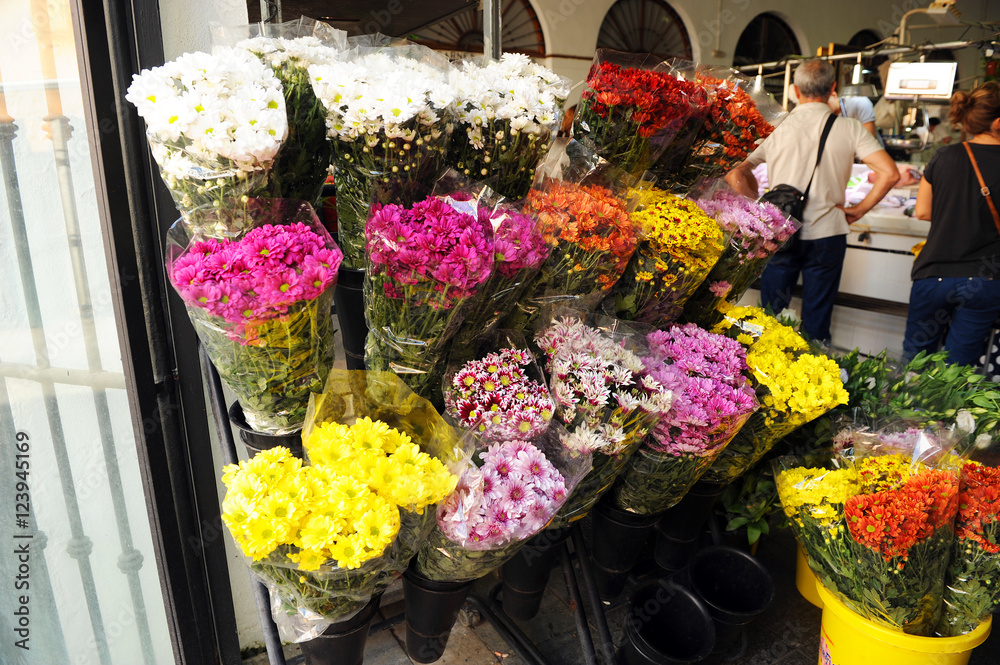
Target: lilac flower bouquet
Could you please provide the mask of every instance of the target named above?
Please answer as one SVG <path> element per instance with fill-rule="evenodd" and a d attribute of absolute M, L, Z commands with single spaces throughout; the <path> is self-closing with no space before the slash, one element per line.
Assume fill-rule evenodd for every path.
<path fill-rule="evenodd" d="M 457 332 L 473 300 L 493 271 L 495 247 L 492 228 L 486 211 L 481 208 L 478 216 L 462 212 L 440 198 L 430 197 L 411 206 L 393 204 L 373 206 L 365 231 L 368 262 L 365 281 L 366 314 L 369 330 L 365 353 L 367 369 L 395 371 L 419 395 L 428 399 L 440 397 L 440 378 L 444 371 L 443 360 L 451 337 Z"/>
<path fill-rule="evenodd" d="M 779 209 L 767 202 L 756 202 L 733 192 L 721 189 L 697 201 L 698 206 L 716 220 L 730 238 L 729 244 L 706 278 L 685 305 L 684 319 L 708 328 L 720 322 L 723 316 L 717 305 L 724 300 L 735 304 L 763 271 L 770 258 L 801 226 L 800 222 L 785 217 Z"/>
<path fill-rule="evenodd" d="M 498 568 L 515 555 L 523 543 L 543 529 L 564 504 L 576 484 L 590 469 L 591 457 L 567 450 L 561 443 L 567 432 L 555 422 L 548 430 L 529 441 L 516 439 L 494 443 L 478 453 L 460 481 L 457 489 L 438 509 L 436 526 L 417 554 L 417 571 L 427 579 L 458 582 L 478 579 Z"/>
<path fill-rule="evenodd" d="M 577 314 L 557 317 L 534 337 L 545 358 L 552 392 L 557 404 L 557 416 L 570 433 L 563 442 L 570 450 L 594 453 L 593 470 L 580 483 L 553 523 L 560 527 L 586 516 L 603 493 L 609 489 L 628 459 L 663 414 L 670 410 L 673 393 L 647 372 L 640 356 L 643 345 L 615 319 L 597 317 L 592 326 Z"/>
<path fill-rule="evenodd" d="M 629 460 L 613 489 L 614 503 L 622 510 L 642 514 L 659 514 L 676 505 L 713 462 L 758 406 L 747 369 L 745 351 L 739 342 L 721 335 L 710 333 L 691 324 L 650 332 L 646 337 L 650 353 L 643 360 L 650 375 L 675 393 L 672 409 L 662 416 L 642 445 Z"/>
<path fill-rule="evenodd" d="M 167 265 L 169 280 L 183 300 L 198 336 L 224 381 L 236 395 L 251 428 L 274 434 L 288 434 L 302 428 L 311 392 L 321 392 L 334 357 L 333 330 L 330 313 L 333 289 L 342 254 L 305 201 L 264 200 L 256 226 L 237 239 L 221 239 L 190 235 L 190 226 L 182 219 L 175 223 L 168 234 L 170 253 Z M 264 220 L 283 223 L 260 223 Z"/>

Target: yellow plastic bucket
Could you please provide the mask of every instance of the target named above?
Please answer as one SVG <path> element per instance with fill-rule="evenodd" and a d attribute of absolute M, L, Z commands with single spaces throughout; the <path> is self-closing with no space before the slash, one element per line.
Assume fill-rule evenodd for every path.
<path fill-rule="evenodd" d="M 912 636 L 877 625 L 850 610 L 822 585 L 816 585 L 823 604 L 819 665 L 967 665 L 973 649 L 985 641 L 991 631 L 992 616 L 988 618 L 972 632 L 958 637 L 941 638 Z"/>
<path fill-rule="evenodd" d="M 819 608 L 823 608 L 823 602 L 820 597 L 817 588 L 820 585 L 814 573 L 809 566 L 805 552 L 801 545 L 796 543 L 796 573 L 795 580 L 796 586 L 801 595 L 813 605 Z"/>

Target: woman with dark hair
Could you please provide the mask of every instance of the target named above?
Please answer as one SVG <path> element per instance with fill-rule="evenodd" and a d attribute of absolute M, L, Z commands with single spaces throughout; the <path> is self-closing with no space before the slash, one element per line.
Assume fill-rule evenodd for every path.
<path fill-rule="evenodd" d="M 914 216 L 931 222 L 926 245 L 914 262 L 907 326 L 903 345 L 905 358 L 911 358 L 921 351 L 935 351 L 943 344 L 951 362 L 961 364 L 977 364 L 985 351 L 986 339 L 1000 313 L 1000 142 L 1000 83 L 987 82 L 970 93 L 958 92 L 953 95 L 949 119 L 954 127 L 961 127 L 970 140 L 942 147 L 927 165 L 918 192 Z"/>

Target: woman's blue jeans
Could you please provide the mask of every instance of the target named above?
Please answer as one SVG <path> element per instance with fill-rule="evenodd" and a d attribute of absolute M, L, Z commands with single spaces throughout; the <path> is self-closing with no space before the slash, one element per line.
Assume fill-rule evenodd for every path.
<path fill-rule="evenodd" d="M 915 280 L 911 287 L 908 317 L 903 346 L 904 358 L 908 360 L 921 351 L 934 352 L 942 346 L 949 352 L 949 361 L 956 364 L 977 365 L 986 350 L 986 342 L 1000 312 L 1000 279 L 976 277 L 970 278 L 940 278 L 933 277 Z"/>

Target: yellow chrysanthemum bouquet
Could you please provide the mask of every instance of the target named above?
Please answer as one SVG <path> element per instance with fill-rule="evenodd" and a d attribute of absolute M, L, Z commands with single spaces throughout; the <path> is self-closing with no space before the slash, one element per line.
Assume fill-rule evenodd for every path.
<path fill-rule="evenodd" d="M 740 341 L 747 348 L 746 363 L 751 372 L 757 397 L 761 404 L 761 409 L 752 415 L 702 479 L 726 483 L 736 479 L 765 455 L 776 442 L 802 425 L 822 415 L 839 404 L 846 404 L 848 396 L 840 376 L 840 368 L 834 360 L 822 354 L 812 352 L 807 342 L 791 328 L 782 324 L 759 308 L 749 307 L 727 308 L 725 319 L 714 328 L 713 332 L 725 334 Z"/>
<path fill-rule="evenodd" d="M 454 429 L 448 426 L 427 401 L 416 396 L 392 373 L 333 371 L 322 395 L 312 395 L 303 439 L 308 465 L 284 448 L 270 449 L 223 471 L 227 493 L 223 503 L 223 519 L 243 553 L 251 559 L 250 567 L 271 589 L 272 611 L 284 637 L 298 641 L 315 637 L 330 623 L 350 619 L 404 570 L 435 522 L 436 506 L 456 488 L 458 477 L 450 470 L 463 464 L 469 454 Z"/>
<path fill-rule="evenodd" d="M 680 198 L 654 187 L 637 191 L 639 206 L 630 216 L 641 237 L 638 248 L 631 258 L 622 277 L 614 288 L 614 309 L 619 318 L 659 325 L 671 323 L 679 317 L 686 301 L 707 276 L 725 249 L 727 241 L 718 223 L 692 201 Z"/>

